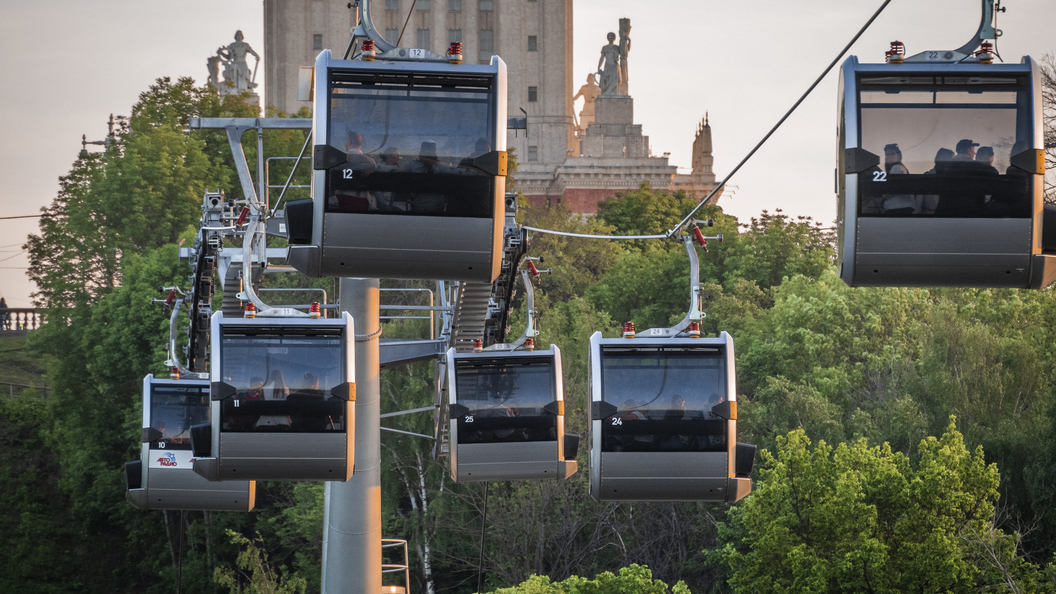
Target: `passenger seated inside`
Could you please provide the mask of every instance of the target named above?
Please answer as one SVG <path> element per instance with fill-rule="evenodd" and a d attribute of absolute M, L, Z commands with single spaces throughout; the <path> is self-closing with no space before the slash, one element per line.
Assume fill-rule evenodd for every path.
<path fill-rule="evenodd" d="M 890 195 L 886 194 L 883 197 L 882 210 L 885 215 L 901 216 L 914 214 L 920 210 L 919 206 L 916 202 L 916 195 L 906 194 Z M 908 170 L 902 162 L 902 154 L 897 144 L 889 144 L 884 147 L 885 159 L 885 171 L 887 176 L 910 174 Z"/>
<path fill-rule="evenodd" d="M 240 412 L 225 415 L 224 420 L 224 430 L 245 430 L 253 428 L 259 419 L 259 414 Z M 254 402 L 263 400 L 264 384 L 264 379 L 258 376 L 253 376 L 250 381 L 250 389 L 242 394 L 236 394 L 234 398 L 239 401 L 244 402 Z"/>
<path fill-rule="evenodd" d="M 273 401 L 285 401 L 289 395 L 290 391 L 286 384 L 284 376 L 280 370 L 276 369 L 271 372 L 269 378 L 269 382 L 264 387 L 264 398 L 266 402 Z M 275 430 L 288 430 L 291 423 L 290 416 L 281 415 L 262 415 L 255 425 L 256 429 Z"/>
<path fill-rule="evenodd" d="M 936 175 L 942 167 L 954 157 L 954 151 L 946 148 L 940 148 L 936 154 L 933 168 L 925 173 L 928 175 Z M 934 215 L 936 211 L 941 197 L 941 194 L 928 194 L 923 196 L 921 207 L 922 214 Z"/>
<path fill-rule="evenodd" d="M 466 158 L 462 159 L 458 165 L 460 172 L 471 175 L 487 175 L 487 173 L 474 165 L 475 159 L 491 152 L 491 145 L 489 141 L 483 138 L 476 140 L 474 151 Z"/>
<path fill-rule="evenodd" d="M 355 180 L 363 176 L 367 176 L 374 172 L 376 165 L 374 159 L 362 153 L 363 138 L 359 133 L 352 131 L 347 133 L 346 144 L 347 159 L 345 163 L 333 169 L 345 180 Z M 346 212 L 367 212 L 371 210 L 377 210 L 373 197 L 370 192 L 360 189 L 335 189 L 334 193 L 329 199 L 329 207 Z"/>
<path fill-rule="evenodd" d="M 167 443 L 169 437 L 166 433 L 167 427 L 167 422 L 164 420 L 159 420 L 153 423 L 152 427 L 158 434 L 157 438 L 150 442 L 150 448 L 155 449 L 159 449 L 164 447 L 160 444 Z"/>
<path fill-rule="evenodd" d="M 624 404 L 625 408 L 620 414 L 620 418 L 623 422 L 625 433 L 631 434 L 623 436 L 622 444 L 626 451 L 654 451 L 657 445 L 656 435 L 652 433 L 652 429 L 645 429 L 646 432 L 641 432 L 642 428 L 636 427 L 637 421 L 649 421 L 649 413 L 648 402 L 637 403 L 632 399 L 627 399 Z"/>
<path fill-rule="evenodd" d="M 406 211 L 408 207 L 407 201 L 409 196 L 404 192 L 396 192 L 372 191 L 374 197 L 376 210 L 382 212 Z M 404 171 L 400 163 L 401 155 L 398 149 L 394 147 L 386 147 L 381 154 L 381 159 L 376 166 L 376 172 L 381 173 L 398 173 Z"/>
<path fill-rule="evenodd" d="M 325 398 L 323 392 L 319 389 L 320 383 L 319 377 L 311 372 L 304 372 L 303 377 L 303 387 L 289 395 L 287 401 L 291 403 L 291 431 L 321 431 L 331 428 L 333 424 L 323 405 Z"/>
<path fill-rule="evenodd" d="M 667 434 L 661 437 L 660 446 L 661 451 L 687 451 L 692 449 L 694 436 L 669 426 Z M 674 422 L 689 420 L 689 416 L 686 409 L 686 399 L 680 394 L 675 393 L 671 399 L 671 408 L 665 411 L 663 419 L 671 425 L 678 425 Z"/>
<path fill-rule="evenodd" d="M 432 141 L 426 141 L 421 143 L 419 154 L 416 159 L 410 162 L 407 166 L 408 173 L 427 174 L 452 173 L 451 168 L 441 163 L 438 157 L 436 143 Z M 426 214 L 441 213 L 446 209 L 446 197 L 441 193 L 425 190 L 414 192 L 409 201 L 409 211 Z"/>

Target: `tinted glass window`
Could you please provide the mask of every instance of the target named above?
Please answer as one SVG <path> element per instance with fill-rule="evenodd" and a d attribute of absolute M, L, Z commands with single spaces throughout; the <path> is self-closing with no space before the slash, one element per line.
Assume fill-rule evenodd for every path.
<path fill-rule="evenodd" d="M 726 361 L 722 347 L 603 347 L 601 363 L 601 388 L 603 400 L 617 408 L 616 413 L 602 420 L 602 450 L 608 452 L 625 451 L 724 451 L 726 447 L 726 421 L 715 416 L 710 409 L 724 400 L 727 392 Z"/>
<path fill-rule="evenodd" d="M 347 154 L 347 161 L 331 168 L 327 175 L 327 211 L 346 212 L 491 218 L 494 207 L 495 177 L 487 173 L 476 160 L 495 151 L 495 108 L 488 80 L 478 80 L 480 88 L 441 88 L 439 79 L 436 86 L 336 83 L 331 94 L 330 145 Z"/>
<path fill-rule="evenodd" d="M 331 390 L 345 382 L 344 338 L 336 334 L 303 335 L 285 334 L 280 330 L 255 334 L 234 334 L 225 328 L 221 343 L 221 380 L 234 388 L 236 394 L 223 400 L 221 407 L 221 422 L 223 431 L 293 431 L 298 432 L 345 431 L 345 401 L 331 395 Z"/>
<path fill-rule="evenodd" d="M 556 400 L 553 360 L 549 357 L 519 357 L 515 358 L 456 360 L 456 384 L 457 402 L 470 410 L 458 418 L 458 443 L 522 442 L 527 441 L 556 441 L 556 417 L 543 408 Z"/>
<path fill-rule="evenodd" d="M 191 426 L 209 422 L 209 387 L 200 385 L 165 385 L 152 385 L 150 404 L 150 427 L 161 433 L 161 438 L 149 442 L 150 449 L 173 450 L 191 450 L 191 444 L 189 430 Z"/>
<path fill-rule="evenodd" d="M 861 77 L 859 87 L 861 148 L 879 157 L 880 165 L 859 175 L 860 200 L 859 213 L 863 216 L 1028 217 L 1032 215 L 1032 176 L 1010 164 L 1010 156 L 1027 151 L 1031 134 L 1029 89 L 1024 79 L 1013 77 L 885 77 Z"/>

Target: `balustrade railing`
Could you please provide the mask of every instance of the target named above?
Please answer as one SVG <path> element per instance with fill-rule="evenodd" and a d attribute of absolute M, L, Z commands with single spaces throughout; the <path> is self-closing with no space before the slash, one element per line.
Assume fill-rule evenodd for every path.
<path fill-rule="evenodd" d="M 0 335 L 7 335 L 16 334 L 23 335 L 29 331 L 40 328 L 42 321 L 42 315 L 34 308 L 0 308 Z"/>

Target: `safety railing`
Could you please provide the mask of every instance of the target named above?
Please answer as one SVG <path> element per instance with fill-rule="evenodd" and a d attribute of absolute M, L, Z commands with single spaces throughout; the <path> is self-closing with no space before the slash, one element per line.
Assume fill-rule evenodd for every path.
<path fill-rule="evenodd" d="M 34 390 L 35 396 L 41 399 L 46 399 L 51 388 L 46 385 L 42 386 L 35 386 L 18 383 L 0 381 L 0 393 L 6 393 L 10 398 L 23 397 L 26 388 Z"/>
<path fill-rule="evenodd" d="M 40 328 L 42 321 L 42 315 L 36 308 L 0 308 L 0 336 L 20 335 L 24 336 L 28 331 Z"/>
<path fill-rule="evenodd" d="M 407 544 L 407 540 L 397 539 L 382 539 L 382 545 L 383 557 L 387 549 L 393 551 L 398 552 L 402 545 L 403 559 L 403 563 L 382 563 L 383 582 L 386 574 L 394 574 L 402 572 L 404 575 L 403 585 L 383 585 L 382 590 L 382 594 L 409 594 L 409 569 Z"/>

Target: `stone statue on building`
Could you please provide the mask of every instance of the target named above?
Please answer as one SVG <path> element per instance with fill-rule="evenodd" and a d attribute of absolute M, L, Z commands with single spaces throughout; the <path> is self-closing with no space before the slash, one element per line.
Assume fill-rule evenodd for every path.
<path fill-rule="evenodd" d="M 595 80 L 595 75 L 592 73 L 587 76 L 586 83 L 578 91 L 573 98 L 574 103 L 578 98 L 583 97 L 584 101 L 583 107 L 579 114 L 578 136 L 582 136 L 585 132 L 587 127 L 594 122 L 595 116 L 595 101 L 602 92 Z"/>
<path fill-rule="evenodd" d="M 618 95 L 625 96 L 629 96 L 629 90 L 628 55 L 631 48 L 631 40 L 629 36 L 631 27 L 629 18 L 621 18 L 619 21 L 619 47 L 621 80 L 618 86 Z"/>
<path fill-rule="evenodd" d="M 613 96 L 618 94 L 621 79 L 620 64 L 620 50 L 619 46 L 615 45 L 616 34 L 611 32 L 607 34 L 608 44 L 602 48 L 598 66 L 600 92 L 601 96 Z"/>
<path fill-rule="evenodd" d="M 258 86 L 255 82 L 256 69 L 260 61 L 260 56 L 244 41 L 242 31 L 236 31 L 234 42 L 225 47 L 218 48 L 216 55 L 208 58 L 209 82 L 222 94 L 236 94 L 246 91 L 251 91 Z M 257 59 L 252 72 L 247 64 L 247 55 L 252 55 Z M 220 66 L 223 66 L 223 82 L 219 80 Z"/>

